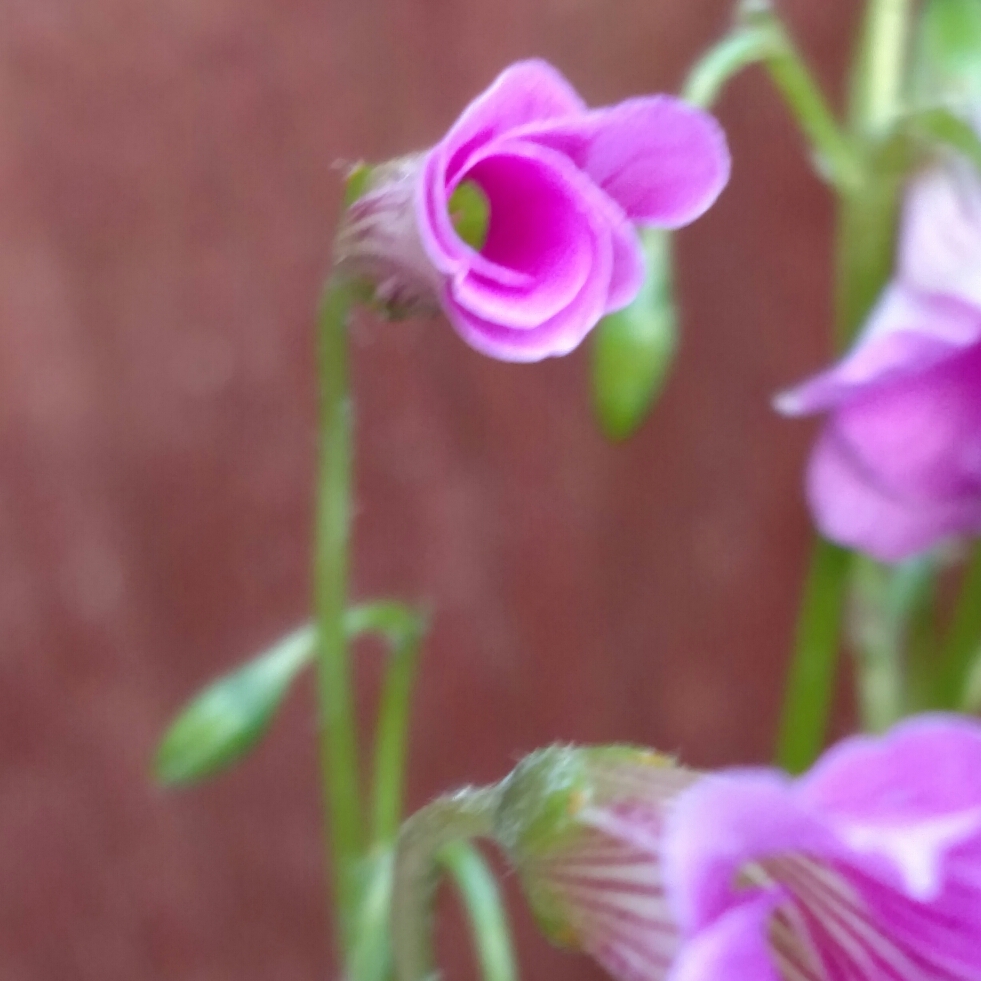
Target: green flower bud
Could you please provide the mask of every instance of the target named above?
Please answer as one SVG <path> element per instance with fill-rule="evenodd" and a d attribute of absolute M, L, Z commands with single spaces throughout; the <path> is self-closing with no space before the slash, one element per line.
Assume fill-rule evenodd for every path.
<path fill-rule="evenodd" d="M 494 824 L 494 836 L 518 872 L 535 917 L 546 935 L 560 946 L 588 952 L 602 963 L 611 949 L 608 927 L 616 921 L 618 910 L 629 904 L 632 913 L 662 926 L 666 912 L 661 894 L 658 843 L 665 805 L 697 776 L 676 766 L 671 758 L 629 745 L 586 748 L 555 746 L 537 752 L 526 758 L 505 781 Z M 601 924 L 595 914 L 600 907 L 607 911 Z M 617 887 L 629 878 L 629 888 L 621 894 Z"/>
<path fill-rule="evenodd" d="M 671 244 L 670 232 L 665 231 L 647 231 L 644 236 L 646 275 L 645 282 L 634 301 L 625 308 L 602 319 L 594 332 L 592 372 L 594 406 L 601 427 L 609 439 L 620 441 L 632 435 L 644 420 L 663 386 L 675 355 L 678 336 L 677 314 L 673 298 Z"/>

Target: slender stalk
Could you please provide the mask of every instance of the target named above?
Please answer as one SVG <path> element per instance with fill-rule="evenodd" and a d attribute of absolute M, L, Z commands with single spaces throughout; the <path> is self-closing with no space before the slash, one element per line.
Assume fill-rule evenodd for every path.
<path fill-rule="evenodd" d="M 854 128 L 865 135 L 880 136 L 892 122 L 901 105 L 909 40 L 912 0 L 868 0 L 860 50 L 856 63 L 851 96 L 851 116 Z"/>
<path fill-rule="evenodd" d="M 790 37 L 768 2 L 743 2 L 739 25 L 701 58 L 690 73 L 683 89 L 683 97 L 706 108 L 715 101 L 724 86 L 735 74 L 755 63 L 765 64 L 777 88 L 809 142 L 819 173 L 838 188 L 857 188 L 863 176 L 862 162 L 848 136 L 841 130 L 822 93 Z"/>
<path fill-rule="evenodd" d="M 334 280 L 326 286 L 319 317 L 319 365 L 321 388 L 321 438 L 314 573 L 316 618 L 319 640 L 318 681 L 323 777 L 333 868 L 335 904 L 340 943 L 346 960 L 352 948 L 359 887 L 357 865 L 362 853 L 363 840 L 357 742 L 350 666 L 344 626 L 347 601 L 348 547 L 351 506 L 352 462 L 351 404 L 348 387 L 347 320 L 350 303 L 346 289 Z"/>
<path fill-rule="evenodd" d="M 883 732 L 903 715 L 906 701 L 906 687 L 904 683 L 902 649 L 904 637 L 904 622 L 893 601 L 894 570 L 859 554 L 853 561 L 851 570 L 848 636 L 855 653 L 858 676 L 858 708 L 863 731 Z"/>
<path fill-rule="evenodd" d="M 449 872 L 465 905 L 484 981 L 517 981 L 517 971 L 506 910 L 492 872 L 478 849 L 467 842 L 458 841 L 445 846 L 438 855 L 440 864 Z"/>
<path fill-rule="evenodd" d="M 971 669 L 981 643 L 981 544 L 975 546 L 972 556 L 965 569 L 955 609 L 936 669 L 935 695 L 936 707 L 954 710 L 960 708 L 966 696 Z"/>
<path fill-rule="evenodd" d="M 767 22 L 775 37 L 775 53 L 765 62 L 775 85 L 780 92 L 810 144 L 818 172 L 839 190 L 854 189 L 862 183 L 864 172 L 863 162 L 850 138 L 842 131 L 823 94 L 783 26 L 773 13 L 768 9 L 762 13 L 754 15 L 754 22 Z"/>
<path fill-rule="evenodd" d="M 714 104 L 728 81 L 744 69 L 762 61 L 775 53 L 776 47 L 773 31 L 765 27 L 741 27 L 725 37 L 704 54 L 690 72 L 682 90 L 682 97 L 693 104 L 706 108 Z"/>
<path fill-rule="evenodd" d="M 432 943 L 433 907 L 438 876 L 438 855 L 444 847 L 452 843 L 490 834 L 501 791 L 499 785 L 485 788 L 468 788 L 453 795 L 438 799 L 408 819 L 400 832 L 395 864 L 391 930 L 397 981 L 430 981 L 436 975 Z"/>
<path fill-rule="evenodd" d="M 820 538 L 815 544 L 798 621 L 794 655 L 788 680 L 778 743 L 777 763 L 793 774 L 801 772 L 811 764 L 823 747 L 828 716 L 833 696 L 840 634 L 850 556 L 847 551 Z"/>
<path fill-rule="evenodd" d="M 420 617 L 414 615 L 411 621 L 390 634 L 391 651 L 382 694 L 376 731 L 373 804 L 373 839 L 376 845 L 393 845 L 401 821 L 409 716 L 423 625 Z"/>

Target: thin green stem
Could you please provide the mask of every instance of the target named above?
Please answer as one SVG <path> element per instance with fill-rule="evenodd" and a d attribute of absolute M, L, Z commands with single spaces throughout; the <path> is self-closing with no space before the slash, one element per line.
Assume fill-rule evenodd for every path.
<path fill-rule="evenodd" d="M 438 799 L 411 817 L 403 824 L 399 837 L 395 864 L 391 929 L 397 981 L 431 981 L 436 971 L 432 945 L 433 906 L 439 871 L 437 857 L 444 847 L 452 843 L 490 834 L 501 791 L 499 785 L 486 788 L 469 788 L 452 795 Z"/>
<path fill-rule="evenodd" d="M 714 104 L 728 81 L 744 69 L 773 55 L 777 48 L 773 32 L 770 28 L 741 27 L 725 37 L 704 54 L 690 72 L 682 90 L 682 97 L 693 104 L 706 108 Z"/>
<path fill-rule="evenodd" d="M 465 905 L 484 981 L 517 981 L 517 971 L 509 924 L 501 895 L 492 872 L 478 849 L 468 842 L 456 841 L 444 847 L 438 855 L 440 864 L 449 872 Z"/>
<path fill-rule="evenodd" d="M 865 731 L 881 732 L 906 715 L 929 704 L 929 665 L 937 663 L 932 647 L 932 618 L 936 565 L 933 555 L 925 555 L 889 567 L 864 556 L 856 556 L 853 562 L 849 624 L 849 639 L 855 653 L 860 715 Z"/>
<path fill-rule="evenodd" d="M 863 163 L 850 139 L 845 135 L 800 54 L 775 16 L 770 14 L 772 29 L 780 43 L 775 54 L 765 62 L 773 80 L 810 144 L 818 172 L 839 190 L 856 188 L 863 182 Z"/>
<path fill-rule="evenodd" d="M 893 600 L 894 570 L 865 556 L 857 555 L 852 562 L 850 588 L 848 640 L 854 651 L 858 680 L 858 708 L 863 730 L 870 732 L 883 732 L 903 715 L 906 699 L 903 657 L 904 621 Z"/>
<path fill-rule="evenodd" d="M 965 569 L 956 605 L 936 670 L 935 690 L 937 707 L 951 709 L 960 708 L 965 698 L 972 666 L 981 643 L 981 544 L 975 546 L 972 556 Z"/>
<path fill-rule="evenodd" d="M 358 904 L 358 862 L 362 854 L 363 836 L 356 728 L 348 647 L 345 634 L 352 471 L 352 420 L 348 385 L 347 320 L 350 303 L 346 289 L 333 280 L 326 288 L 319 317 L 319 363 L 321 390 L 321 441 L 314 573 L 316 618 L 319 640 L 318 681 L 324 789 L 328 819 L 328 832 L 333 861 L 334 893 L 341 947 L 347 957 L 352 947 L 353 924 Z"/>
<path fill-rule="evenodd" d="M 868 0 L 861 44 L 852 85 L 851 114 L 854 129 L 865 136 L 880 137 L 894 120 L 901 106 L 909 41 L 912 0 Z"/>
<path fill-rule="evenodd" d="M 373 804 L 373 839 L 376 845 L 391 845 L 397 836 L 402 816 L 403 792 L 411 698 L 418 660 L 418 656 L 424 625 L 421 617 L 413 614 L 410 620 L 388 633 L 391 650 L 381 700 L 376 731 Z"/>
<path fill-rule="evenodd" d="M 798 622 L 794 656 L 787 685 L 776 761 L 791 773 L 800 773 L 811 764 L 823 748 L 829 711 L 833 697 L 841 625 L 850 555 L 847 551 L 822 539 L 815 544 Z"/>
<path fill-rule="evenodd" d="M 739 25 L 701 58 L 690 73 L 683 89 L 683 96 L 695 104 L 708 107 L 716 100 L 725 85 L 735 74 L 755 63 L 765 64 L 777 88 L 809 142 L 819 173 L 838 188 L 854 188 L 861 184 L 863 173 L 862 161 L 847 135 L 843 132 L 817 84 L 781 22 L 767 2 L 753 1 L 742 5 Z"/>

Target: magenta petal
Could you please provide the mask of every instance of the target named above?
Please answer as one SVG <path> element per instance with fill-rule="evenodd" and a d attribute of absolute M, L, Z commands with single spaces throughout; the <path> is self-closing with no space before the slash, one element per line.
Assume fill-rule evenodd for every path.
<path fill-rule="evenodd" d="M 445 159 L 444 177 L 447 182 L 453 182 L 458 169 L 475 149 L 510 131 L 523 125 L 585 113 L 586 106 L 569 82 L 552 66 L 543 60 L 526 60 L 515 64 L 503 71 L 491 85 L 468 106 L 440 143 Z"/>
<path fill-rule="evenodd" d="M 981 500 L 981 344 L 916 374 L 871 389 L 836 409 L 832 424 L 837 437 L 882 490 L 915 503 L 972 498 Z"/>
<path fill-rule="evenodd" d="M 897 817 L 927 819 L 956 811 L 981 808 L 981 728 L 976 721 L 955 715 L 935 714 L 913 718 L 897 724 L 886 736 L 859 735 L 843 740 L 824 754 L 821 760 L 798 783 L 798 791 L 809 804 L 822 809 L 837 821 L 895 821 Z"/>
<path fill-rule="evenodd" d="M 449 292 L 456 304 L 475 316 L 511 328 L 534 328 L 561 312 L 573 302 L 593 275 L 597 235 L 609 236 L 602 213 L 594 214 L 590 198 L 597 194 L 586 179 L 562 157 L 536 147 L 492 145 L 499 148 L 471 162 L 465 176 L 480 186 L 488 198 L 491 217 L 486 240 L 481 254 L 488 266 L 469 269 L 452 281 Z M 513 286 L 495 274 L 498 269 L 520 274 L 524 282 Z"/>
<path fill-rule="evenodd" d="M 668 976 L 667 981 L 780 981 L 768 943 L 768 924 L 778 897 L 764 895 L 730 910 L 686 944 Z"/>
<path fill-rule="evenodd" d="M 596 110 L 580 116 L 525 127 L 512 135 L 564 152 L 636 222 L 672 229 L 689 223 L 705 212 L 727 183 L 730 171 L 730 158 L 724 133 L 711 115 L 669 95 L 631 99 L 608 109 Z"/>
<path fill-rule="evenodd" d="M 863 467 L 855 455 L 837 435 L 832 422 L 826 428 L 815 446 L 808 469 L 808 499 L 818 527 L 826 537 L 841 544 L 863 551 L 884 562 L 895 562 L 922 552 L 944 538 L 968 529 L 981 530 L 981 503 L 972 500 L 940 501 L 909 500 L 886 492 Z"/>
<path fill-rule="evenodd" d="M 910 287 L 958 300 L 981 309 L 981 186 L 972 165 L 966 164 L 934 167 L 916 179 L 907 191 L 900 241 L 899 269 L 901 277 Z"/>
<path fill-rule="evenodd" d="M 472 154 L 488 143 L 516 127 L 585 112 L 587 107 L 565 78 L 548 63 L 537 59 L 515 63 L 499 75 L 489 88 L 472 101 L 442 140 L 427 154 L 416 202 L 416 216 L 423 244 L 433 263 L 441 273 L 451 274 L 464 263 L 480 267 L 480 256 L 457 237 L 449 217 L 447 203 L 460 171 Z"/>
<path fill-rule="evenodd" d="M 844 741 L 830 751 L 810 773 L 799 781 L 797 791 L 803 801 L 821 811 L 856 851 L 881 857 L 897 868 L 909 894 L 932 900 L 940 890 L 945 859 L 967 840 L 981 837 L 981 732 L 977 724 L 958 717 L 937 715 L 917 718 L 895 727 L 887 737 L 858 736 Z"/>
<path fill-rule="evenodd" d="M 631 223 L 624 221 L 615 224 L 612 229 L 613 265 L 605 313 L 614 312 L 628 305 L 636 298 L 644 281 L 646 270 L 642 248 L 636 231 Z"/>
<path fill-rule="evenodd" d="M 533 328 L 509 328 L 475 315 L 448 294 L 444 297 L 444 309 L 453 327 L 466 342 L 480 352 L 499 359 L 516 362 L 535 362 L 547 357 L 566 355 L 577 347 L 605 312 L 612 270 L 612 250 L 610 236 L 606 234 L 597 238 L 592 271 L 579 295 L 560 313 Z"/>
<path fill-rule="evenodd" d="M 742 893 L 736 881 L 738 872 L 746 863 L 766 855 L 796 852 L 820 855 L 834 852 L 838 845 L 820 822 L 794 799 L 790 780 L 773 772 L 761 770 L 734 771 L 704 778 L 679 797 L 668 817 L 663 847 L 666 892 L 684 933 L 699 931 L 740 900 Z"/>
<path fill-rule="evenodd" d="M 909 375 L 919 373 L 981 340 L 981 312 L 944 298 L 926 296 L 894 284 L 887 289 L 871 314 L 866 327 L 847 355 L 831 368 L 777 397 L 774 405 L 785 415 L 804 415 L 828 409 L 847 401 L 864 390 Z"/>

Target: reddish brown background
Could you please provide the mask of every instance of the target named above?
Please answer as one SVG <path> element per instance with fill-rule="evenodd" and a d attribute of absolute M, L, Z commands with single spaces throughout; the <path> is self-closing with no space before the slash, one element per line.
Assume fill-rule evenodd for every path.
<path fill-rule="evenodd" d="M 698 51 L 725 28 L 727 0 L 0 0 L 0 977 L 20 981 L 236 980 L 329 978 L 311 690 L 302 685 L 266 744 L 246 765 L 204 789 L 171 796 L 151 786 L 146 767 L 165 721 L 194 687 L 303 620 L 307 609 L 315 402 L 311 312 L 326 265 L 338 198 L 337 160 L 384 157 L 427 145 L 507 61 L 536 53 L 555 61 L 594 104 L 676 86 Z M 498 364 L 469 351 L 442 322 L 358 323 L 354 337 L 359 433 L 356 593 L 428 600 L 436 611 L 414 719 L 410 797 L 415 806 L 442 788 L 501 776 L 520 753 L 550 740 L 636 740 L 678 752 L 699 766 L 768 758 L 808 530 L 799 481 L 811 429 L 774 418 L 767 397 L 823 360 L 828 316 L 830 196 L 809 174 L 796 134 L 759 71 L 734 84 L 719 108 L 736 156 L 733 182 L 717 208 L 679 238 L 685 337 L 678 367 L 656 416 L 628 446 L 606 446 L 589 418 L 586 352 L 535 367 Z M 783 5 L 826 83 L 838 91 L 858 0 L 796 0 Z M 586 962 L 550 951 L 518 910 L 526 977 L 594 978 Z M 465 943 L 452 928 L 445 943 L 450 978 L 473 977 Z M 366 654 L 362 703 L 369 713 L 378 654 Z"/>

